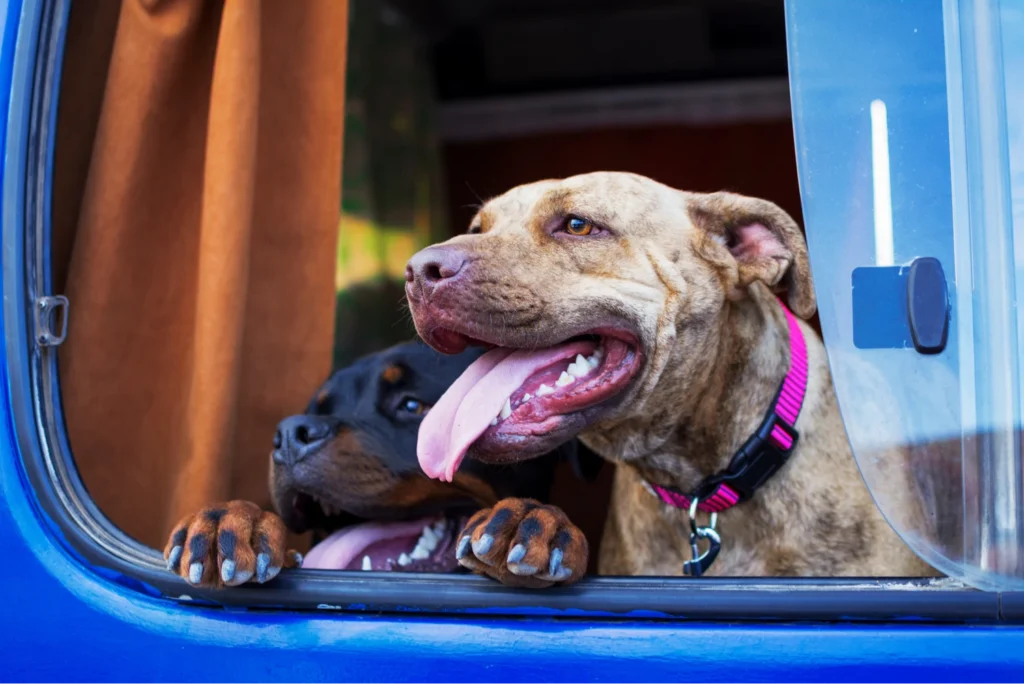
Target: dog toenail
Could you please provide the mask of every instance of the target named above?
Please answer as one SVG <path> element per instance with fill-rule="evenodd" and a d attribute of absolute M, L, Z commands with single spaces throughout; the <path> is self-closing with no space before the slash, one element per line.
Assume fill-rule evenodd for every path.
<path fill-rule="evenodd" d="M 203 564 L 197 562 L 191 564 L 189 570 L 189 582 L 194 585 L 198 585 L 201 581 L 203 572 Z"/>
<path fill-rule="evenodd" d="M 295 552 L 294 555 L 294 561 L 297 567 L 301 567 L 304 561 L 304 557 L 301 553 Z"/>
<path fill-rule="evenodd" d="M 268 581 L 268 572 L 270 565 L 270 555 L 265 553 L 260 553 L 257 557 L 257 580 L 261 583 Z"/>
<path fill-rule="evenodd" d="M 471 538 L 470 535 L 465 535 L 460 540 L 457 547 L 456 554 L 457 561 L 465 558 L 468 554 L 471 542 Z"/>
<path fill-rule="evenodd" d="M 556 581 L 563 581 L 569 578 L 572 574 L 572 568 L 562 566 L 556 573 L 551 573 L 553 577 Z"/>
<path fill-rule="evenodd" d="M 183 547 L 179 545 L 172 548 L 167 561 L 167 569 L 173 572 L 177 572 L 183 551 Z"/>
<path fill-rule="evenodd" d="M 231 581 L 235 575 L 236 563 L 232 560 L 223 560 L 221 567 L 221 580 L 226 583 Z"/>
<path fill-rule="evenodd" d="M 537 568 L 531 565 L 522 563 L 517 564 L 513 563 L 509 563 L 509 570 L 514 574 L 518 576 L 531 576 L 537 573 Z"/>
<path fill-rule="evenodd" d="M 517 563 L 523 559 L 527 552 L 526 547 L 522 544 L 516 544 L 511 550 L 507 558 L 507 563 Z"/>
<path fill-rule="evenodd" d="M 554 576 L 555 576 L 559 570 L 563 556 L 562 550 L 557 548 L 553 550 L 550 560 L 548 574 Z"/>
<path fill-rule="evenodd" d="M 472 543 L 472 548 L 475 554 L 478 555 L 486 554 L 493 546 L 494 538 L 489 534 L 484 534 L 480 539 Z"/>

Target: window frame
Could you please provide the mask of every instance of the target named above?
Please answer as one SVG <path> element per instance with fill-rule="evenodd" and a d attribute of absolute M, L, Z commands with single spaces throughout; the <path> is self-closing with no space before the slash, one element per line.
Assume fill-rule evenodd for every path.
<path fill-rule="evenodd" d="M 194 588 L 166 570 L 160 551 L 143 546 L 116 528 L 91 501 L 74 465 L 61 410 L 56 347 L 38 345 L 35 307 L 40 295 L 52 295 L 49 266 L 54 138 L 65 33 L 71 0 L 25 4 L 16 41 L 11 105 L 6 122 L 7 150 L 3 171 L 2 272 L 4 329 L 14 427 L 25 483 L 49 531 L 83 568 L 145 595 L 183 603 L 241 608 L 500 617 L 555 617 L 592 620 L 808 621 L 931 622 L 991 622 L 1024 618 L 1024 594 L 984 593 L 946 579 L 766 578 L 751 579 L 670 577 L 588 578 L 571 587 L 536 591 L 516 590 L 478 576 L 375 573 L 304 570 L 286 571 L 268 585 L 215 590 Z"/>

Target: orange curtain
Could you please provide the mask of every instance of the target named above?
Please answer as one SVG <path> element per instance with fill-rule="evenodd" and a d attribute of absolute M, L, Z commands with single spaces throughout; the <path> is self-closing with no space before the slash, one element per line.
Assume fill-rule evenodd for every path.
<path fill-rule="evenodd" d="M 177 518 L 205 504 L 231 497 L 267 503 L 268 456 L 276 421 L 301 408 L 329 370 L 333 337 L 334 286 L 340 195 L 347 5 L 344 0 L 124 0 L 120 4 L 99 0 L 72 4 L 59 119 L 55 181 L 55 286 L 70 299 L 69 333 L 59 358 L 67 426 L 77 465 L 93 498 L 114 523 L 139 540 L 158 547 Z"/>

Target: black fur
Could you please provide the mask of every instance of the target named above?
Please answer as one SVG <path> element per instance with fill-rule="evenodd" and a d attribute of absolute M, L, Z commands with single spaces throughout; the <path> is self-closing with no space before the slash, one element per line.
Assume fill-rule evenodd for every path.
<path fill-rule="evenodd" d="M 454 505 L 463 493 L 453 487 L 451 501 L 407 502 L 399 507 L 377 492 L 384 480 L 392 490 L 395 483 L 424 479 L 416 457 L 417 433 L 424 414 L 417 412 L 417 406 L 432 406 L 471 363 L 481 355 L 481 349 L 471 349 L 456 355 L 443 355 L 418 341 L 398 345 L 365 357 L 333 374 L 314 396 L 302 414 L 285 419 L 280 425 L 271 465 L 271 487 L 275 507 L 291 530 L 300 532 L 310 528 L 326 531 L 366 518 L 394 519 L 429 514 L 432 508 Z M 590 476 L 602 461 L 574 440 L 546 456 L 514 465 L 489 465 L 467 458 L 459 471 L 486 482 L 498 498 L 513 497 L 548 499 L 556 465 L 562 459 L 569 459 L 577 472 Z M 325 517 L 306 495 L 329 501 L 344 512 L 340 515 Z M 340 456 L 336 441 L 345 440 L 348 451 Z M 358 445 L 357 454 L 351 453 L 353 444 Z"/>

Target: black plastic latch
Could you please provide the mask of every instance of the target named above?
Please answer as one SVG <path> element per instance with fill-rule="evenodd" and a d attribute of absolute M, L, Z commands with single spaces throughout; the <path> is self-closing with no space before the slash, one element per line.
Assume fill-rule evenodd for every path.
<path fill-rule="evenodd" d="M 940 261 L 933 257 L 924 257 L 913 260 L 909 268 L 906 284 L 907 308 L 907 316 L 912 339 L 915 349 L 921 354 L 937 354 L 944 350 L 947 342 L 949 322 L 949 303 L 947 281 Z"/>

